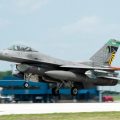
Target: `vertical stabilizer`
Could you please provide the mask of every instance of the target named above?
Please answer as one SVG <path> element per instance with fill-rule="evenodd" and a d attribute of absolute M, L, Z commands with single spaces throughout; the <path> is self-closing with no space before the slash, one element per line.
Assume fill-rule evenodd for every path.
<path fill-rule="evenodd" d="M 112 63 L 115 57 L 115 55 L 120 45 L 120 41 L 114 40 L 116 39 L 112 39 L 110 40 L 98 51 L 89 59 L 92 60 L 94 66 L 110 66 Z"/>

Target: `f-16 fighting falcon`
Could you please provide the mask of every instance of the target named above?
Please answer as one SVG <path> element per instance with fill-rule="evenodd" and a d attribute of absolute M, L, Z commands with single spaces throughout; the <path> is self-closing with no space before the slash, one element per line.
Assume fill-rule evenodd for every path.
<path fill-rule="evenodd" d="M 78 89 L 91 87 L 99 85 L 102 86 L 112 86 L 117 84 L 120 80 L 120 78 L 118 78 L 118 74 L 116 71 L 120 70 L 120 68 L 116 67 L 112 67 L 111 64 L 120 45 L 120 41 L 115 40 L 111 39 L 98 51 L 87 61 L 81 62 L 74 62 L 57 59 L 43 54 L 35 50 L 30 47 L 18 45 L 14 45 L 11 47 L 5 50 L 1 50 L 0 53 L 0 60 L 8 61 L 18 63 L 17 65 L 16 63 L 16 68 L 19 72 L 19 74 L 27 75 L 28 76 L 25 80 L 24 87 L 29 88 L 29 83 L 28 81 L 31 75 L 38 75 L 40 80 L 55 84 L 55 87 L 52 88 L 52 93 L 55 95 L 59 93 L 59 89 L 63 86 L 64 86 L 68 85 L 71 89 L 71 93 L 72 95 L 76 95 L 78 93 Z"/>

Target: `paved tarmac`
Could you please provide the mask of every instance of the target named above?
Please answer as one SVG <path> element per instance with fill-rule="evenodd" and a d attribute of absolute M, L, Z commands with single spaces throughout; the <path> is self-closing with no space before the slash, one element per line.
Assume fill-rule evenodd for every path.
<path fill-rule="evenodd" d="M 30 103 L 28 104 L 0 104 L 0 115 L 4 115 L 17 114 L 37 114 L 54 113 L 68 113 L 73 112 L 71 113 L 80 112 L 101 112 L 116 111 L 120 111 L 120 103 L 44 103 L 38 104 Z"/>

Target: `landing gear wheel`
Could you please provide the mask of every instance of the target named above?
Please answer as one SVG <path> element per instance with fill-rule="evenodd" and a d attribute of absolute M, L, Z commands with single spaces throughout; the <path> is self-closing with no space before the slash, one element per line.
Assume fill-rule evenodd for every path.
<path fill-rule="evenodd" d="M 29 88 L 29 83 L 27 82 L 24 83 L 24 88 Z"/>
<path fill-rule="evenodd" d="M 78 89 L 75 87 L 74 86 L 71 90 L 71 95 L 76 96 L 78 93 Z"/>
<path fill-rule="evenodd" d="M 58 96 L 59 94 L 59 89 L 57 87 L 53 87 L 55 88 L 52 88 L 52 93 L 54 96 Z"/>

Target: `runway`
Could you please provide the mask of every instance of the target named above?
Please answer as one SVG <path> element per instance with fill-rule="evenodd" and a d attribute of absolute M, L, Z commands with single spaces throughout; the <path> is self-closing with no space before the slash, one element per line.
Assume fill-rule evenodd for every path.
<path fill-rule="evenodd" d="M 80 112 L 103 112 L 116 111 L 120 111 L 120 103 L 47 103 L 35 104 L 29 103 L 31 104 L 0 104 L 0 115 L 4 115 L 17 114 L 38 114 L 55 113 L 68 113 L 73 112 L 71 113 Z"/>

